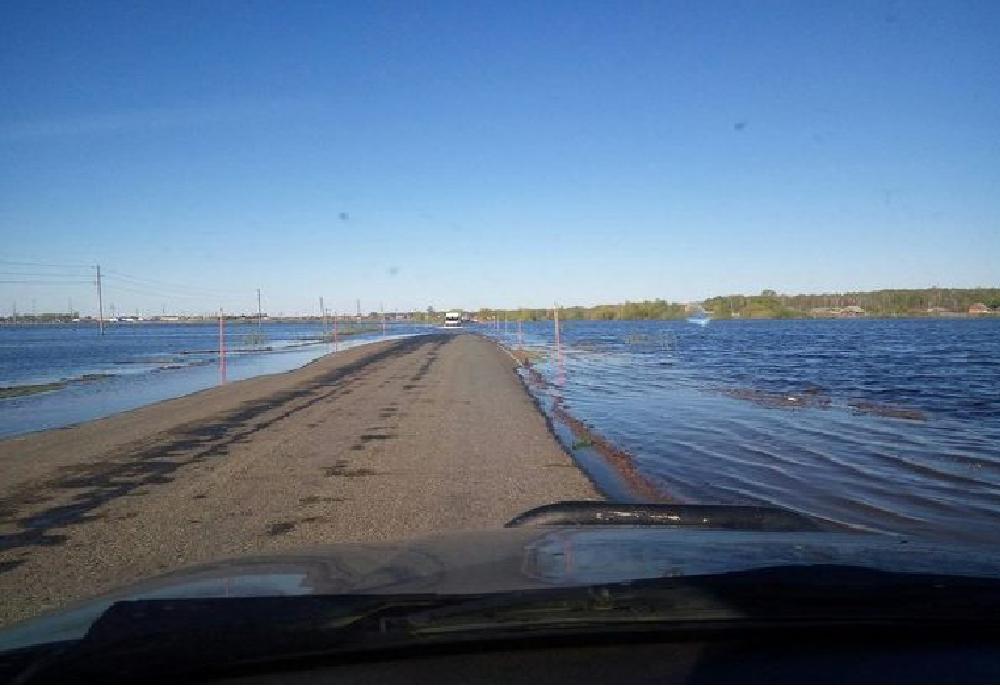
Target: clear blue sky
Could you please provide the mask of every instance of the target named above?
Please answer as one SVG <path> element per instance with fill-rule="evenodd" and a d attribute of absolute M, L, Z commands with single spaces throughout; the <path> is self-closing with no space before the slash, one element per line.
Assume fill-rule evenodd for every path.
<path fill-rule="evenodd" d="M 0 260 L 93 265 L 137 278 L 170 282 L 151 296 L 143 283 L 110 285 L 108 299 L 122 309 L 198 311 L 216 306 L 250 308 L 259 285 L 269 311 L 311 311 L 322 293 L 331 307 L 399 308 L 590 303 L 656 297 L 685 300 L 770 287 L 789 292 L 897 287 L 1000 285 L 1000 2 L 581 2 L 171 2 L 3 2 L 0 8 Z M 70 296 L 85 313 L 95 307 L 91 288 L 0 283 L 0 304 L 63 310 Z M 73 268 L 15 268 L 60 274 Z"/>

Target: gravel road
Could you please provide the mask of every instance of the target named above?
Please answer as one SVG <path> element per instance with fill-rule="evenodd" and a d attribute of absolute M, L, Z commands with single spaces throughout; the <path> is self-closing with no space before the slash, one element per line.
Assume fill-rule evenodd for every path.
<path fill-rule="evenodd" d="M 0 623 L 6 623 L 164 571 L 224 557 L 284 551 L 315 544 L 403 539 L 433 532 L 497 528 L 520 511 L 559 500 L 601 498 L 552 435 L 515 374 L 513 361 L 488 340 L 461 332 L 382 342 L 335 353 L 293 372 L 249 379 L 78 426 L 0 441 Z"/>

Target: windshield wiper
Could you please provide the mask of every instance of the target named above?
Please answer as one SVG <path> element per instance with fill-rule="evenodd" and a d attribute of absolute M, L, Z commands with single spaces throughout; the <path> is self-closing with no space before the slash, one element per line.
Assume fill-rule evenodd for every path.
<path fill-rule="evenodd" d="M 602 634 L 641 631 L 663 633 L 790 626 L 919 624 L 926 625 L 997 626 L 1000 621 L 1000 583 L 997 579 L 889 573 L 858 567 L 781 567 L 716 575 L 656 579 L 620 584 L 474 595 L 364 595 L 126 601 L 115 604 L 96 622 L 86 636 L 36 667 L 25 679 L 33 681 L 117 681 L 206 677 L 222 671 L 232 676 L 258 670 L 261 665 L 379 650 L 415 649 L 431 645 L 506 640 L 542 636 Z"/>
<path fill-rule="evenodd" d="M 767 506 L 751 506 L 645 503 L 621 503 L 602 501 L 564 501 L 538 507 L 520 514 L 505 524 L 505 528 L 584 526 L 621 526 L 664 527 L 684 529 L 716 529 L 761 532 L 808 532 L 842 530 L 841 526 L 785 509 Z"/>

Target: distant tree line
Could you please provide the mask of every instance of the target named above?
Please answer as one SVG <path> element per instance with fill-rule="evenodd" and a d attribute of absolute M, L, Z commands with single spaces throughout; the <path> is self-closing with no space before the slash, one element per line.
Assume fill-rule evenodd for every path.
<path fill-rule="evenodd" d="M 926 316 L 942 313 L 966 313 L 973 304 L 983 304 L 992 311 L 1000 310 L 1000 288 L 959 289 L 934 287 L 929 289 L 887 289 L 868 292 L 786 295 L 764 289 L 760 295 L 733 295 L 712 297 L 704 302 L 704 308 L 718 319 L 735 317 L 746 318 L 794 318 L 811 316 L 834 310 L 861 307 L 866 315 L 883 316 Z"/>
<path fill-rule="evenodd" d="M 589 307 L 579 306 L 560 307 L 560 320 L 668 320 L 685 318 L 690 311 L 686 304 L 672 303 L 659 299 L 634 302 L 628 301 L 618 304 L 606 304 Z M 484 321 L 498 317 L 502 320 L 506 316 L 509 321 L 540 321 L 553 319 L 553 308 L 529 308 L 507 309 L 482 308 L 475 314 L 479 320 Z"/>
<path fill-rule="evenodd" d="M 709 298 L 699 305 L 716 319 L 741 318 L 804 318 L 853 308 L 871 316 L 927 316 L 943 313 L 966 313 L 973 304 L 983 304 L 991 311 L 1000 312 L 1000 288 L 957 289 L 936 287 L 927 289 L 889 289 L 866 292 L 786 295 L 767 288 L 758 295 L 729 295 Z M 560 320 L 675 320 L 689 317 L 700 306 L 655 299 L 590 306 L 559 307 Z M 495 319 L 514 321 L 553 321 L 552 307 L 507 309 L 483 307 L 475 311 L 465 311 L 483 322 L 491 322 Z M 443 323 L 444 313 L 429 306 L 425 311 L 408 311 L 409 320 L 420 323 Z"/>
<path fill-rule="evenodd" d="M 702 302 L 702 307 L 716 319 L 741 318 L 802 318 L 846 310 L 873 316 L 927 316 L 943 313 L 966 313 L 973 304 L 983 304 L 992 311 L 1000 312 L 1000 288 L 957 289 L 953 288 L 931 288 L 927 289 L 891 289 L 863 292 L 786 295 L 767 288 L 758 295 L 733 295 L 712 297 Z M 618 304 L 560 307 L 561 320 L 673 320 L 685 318 L 697 309 L 689 305 L 656 299 L 635 302 L 629 301 Z M 501 309 L 483 307 L 473 314 L 482 322 L 505 317 L 510 321 L 552 321 L 553 308 L 533 308 Z"/>

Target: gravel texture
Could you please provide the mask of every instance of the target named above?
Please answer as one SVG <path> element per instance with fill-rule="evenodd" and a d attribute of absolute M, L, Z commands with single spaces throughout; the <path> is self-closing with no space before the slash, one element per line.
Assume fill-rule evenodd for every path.
<path fill-rule="evenodd" d="M 332 354 L 293 372 L 250 379 L 77 426 L 0 441 L 0 623 L 7 623 L 177 567 L 233 556 L 279 552 L 316 544 L 397 540 L 435 532 L 497 528 L 522 510 L 561 500 L 601 498 L 560 446 L 516 376 L 513 361 L 490 341 L 460 332 L 387 341 Z"/>

